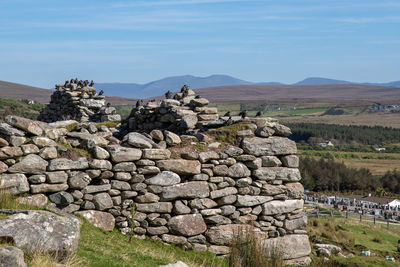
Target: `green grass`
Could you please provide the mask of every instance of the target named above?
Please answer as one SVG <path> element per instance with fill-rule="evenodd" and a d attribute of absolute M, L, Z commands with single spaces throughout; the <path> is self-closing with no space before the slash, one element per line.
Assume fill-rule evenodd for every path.
<path fill-rule="evenodd" d="M 116 126 L 122 122 L 120 121 L 106 121 L 104 122 L 99 123 L 95 124 L 98 126 L 102 126 L 103 125 L 109 127 L 107 128 L 111 128 L 118 127 Z"/>
<path fill-rule="evenodd" d="M 30 105 L 22 101 L 9 99 L 0 99 L 0 120 L 4 119 L 7 115 L 12 115 L 19 116 L 31 119 L 36 119 L 44 105 L 45 104 L 38 103 Z"/>
<path fill-rule="evenodd" d="M 351 253 L 357 256 L 348 258 L 338 257 L 334 257 L 326 266 L 399 266 L 391 262 L 385 260 L 386 255 L 396 258 L 397 262 L 400 258 L 400 254 L 397 250 L 397 243 L 400 233 L 400 229 L 393 227 L 387 229 L 385 225 L 375 225 L 368 223 L 362 223 L 355 221 L 330 217 L 328 218 L 310 218 L 307 228 L 312 244 L 318 239 L 324 243 L 334 244 L 341 247 L 344 255 Z M 369 257 L 362 256 L 358 256 L 362 250 L 368 250 L 378 255 Z M 315 262 L 315 266 L 323 266 L 316 264 L 321 260 L 318 258 L 314 258 Z"/>
<path fill-rule="evenodd" d="M 84 149 L 73 147 L 69 144 L 63 143 L 58 142 L 57 144 L 60 146 L 65 148 L 69 150 L 80 154 L 80 156 L 85 157 L 88 159 L 92 159 L 92 154 L 88 151 Z M 61 153 L 61 157 L 63 154 L 64 153 Z"/>
<path fill-rule="evenodd" d="M 226 144 L 236 144 L 237 142 L 237 133 L 242 130 L 244 130 L 251 129 L 249 125 L 249 123 L 243 122 L 239 123 L 236 123 L 232 125 L 210 130 L 207 133 L 207 135 L 214 137 L 216 141 Z"/>
<path fill-rule="evenodd" d="M 218 258 L 213 254 L 190 251 L 185 251 L 172 245 L 163 244 L 161 241 L 143 240 L 133 238 L 129 243 L 129 237 L 123 235 L 115 229 L 113 232 L 106 232 L 93 226 L 84 220 L 81 229 L 81 237 L 77 254 L 77 259 L 87 266 L 105 267 L 118 266 L 138 266 L 143 267 L 147 266 L 151 267 L 155 266 L 168 264 L 180 260 L 191 266 L 227 266 L 226 260 Z"/>

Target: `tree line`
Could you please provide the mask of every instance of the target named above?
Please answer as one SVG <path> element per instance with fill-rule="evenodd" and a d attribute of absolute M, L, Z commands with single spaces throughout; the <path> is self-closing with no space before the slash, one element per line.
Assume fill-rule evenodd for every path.
<path fill-rule="evenodd" d="M 304 142 L 311 144 L 321 141 L 330 140 L 338 144 L 343 144 L 380 145 L 398 143 L 400 139 L 400 129 L 390 127 L 374 126 L 359 126 L 351 125 L 349 126 L 332 124 L 312 123 L 288 123 L 287 126 L 291 128 L 292 134 L 289 138 L 299 143 Z"/>
<path fill-rule="evenodd" d="M 369 170 L 364 168 L 360 169 L 356 169 L 348 167 L 342 162 L 337 162 L 332 159 L 322 159 L 324 158 L 317 159 L 309 157 L 300 158 L 300 167 L 299 167 L 302 177 L 301 182 L 306 189 L 317 192 L 318 191 L 356 192 L 381 192 L 385 192 L 397 194 L 400 194 L 400 171 L 397 170 L 389 171 L 381 177 L 377 177 L 371 174 Z"/>

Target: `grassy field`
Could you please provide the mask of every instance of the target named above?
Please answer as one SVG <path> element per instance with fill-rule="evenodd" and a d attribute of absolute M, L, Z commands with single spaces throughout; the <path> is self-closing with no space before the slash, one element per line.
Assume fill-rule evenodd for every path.
<path fill-rule="evenodd" d="M 398 266 L 398 263 L 389 262 L 384 259 L 387 255 L 394 257 L 397 262 L 400 258 L 400 254 L 397 250 L 397 241 L 400 235 L 400 229 L 393 227 L 386 229 L 386 226 L 376 225 L 343 219 L 342 218 L 315 218 L 309 219 L 307 229 L 312 244 L 319 242 L 337 245 L 341 247 L 344 255 L 351 253 L 355 255 L 354 257 L 345 258 L 341 257 L 335 257 L 325 264 L 320 266 L 368 266 L 372 267 L 379 266 Z M 358 256 L 362 250 L 369 250 L 377 255 L 369 257 L 363 256 Z M 314 258 L 315 265 L 322 260 L 319 258 Z"/>

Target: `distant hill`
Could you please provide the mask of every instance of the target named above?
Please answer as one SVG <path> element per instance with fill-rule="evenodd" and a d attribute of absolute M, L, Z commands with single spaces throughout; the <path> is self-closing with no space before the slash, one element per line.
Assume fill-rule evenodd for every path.
<path fill-rule="evenodd" d="M 316 85 L 333 84 L 352 84 L 352 82 L 351 82 L 340 80 L 331 79 L 318 77 L 309 77 L 311 78 L 307 78 L 292 85 Z"/>
<path fill-rule="evenodd" d="M 400 99 L 400 81 L 396 81 L 387 83 L 375 83 L 363 84 L 317 77 L 308 78 L 296 83 L 292 85 L 287 85 L 276 82 L 257 83 L 253 83 L 226 75 L 213 75 L 206 77 L 197 77 L 188 75 L 165 78 L 142 85 L 134 83 L 95 83 L 96 91 L 104 90 L 107 101 L 114 105 L 132 105 L 136 102 L 135 98 L 152 98 L 158 96 L 162 96 L 168 90 L 175 92 L 179 90 L 183 84 L 187 84 L 201 94 L 213 101 L 230 101 L 253 100 L 298 98 L 303 99 L 346 99 L 351 100 L 364 99 L 373 100 Z M 7 99 L 28 99 L 37 101 L 43 103 L 48 103 L 53 90 L 46 89 L 8 82 L 0 81 L 0 98 Z"/>
<path fill-rule="evenodd" d="M 189 85 L 191 89 L 204 88 L 214 86 L 233 85 L 252 84 L 254 83 L 242 80 L 226 75 L 213 75 L 206 77 L 197 77 L 190 75 L 186 75 L 182 76 L 177 76 L 169 77 L 144 84 L 128 83 L 95 83 L 96 88 L 104 90 L 105 95 L 115 95 L 123 97 L 127 97 L 146 98 L 161 95 L 168 91 L 176 92 L 185 84 Z"/>
<path fill-rule="evenodd" d="M 11 82 L 0 81 L 0 99 L 11 99 L 20 100 L 24 99 L 33 100 L 37 102 L 44 103 L 49 103 L 51 95 L 54 91 L 54 90 L 40 88 Z M 116 96 L 112 96 L 105 99 L 113 105 L 132 105 L 136 103 L 135 99 L 124 98 Z"/>
<path fill-rule="evenodd" d="M 356 84 L 340 84 L 334 85 L 331 84 L 327 85 L 245 85 L 227 86 L 213 87 L 197 89 L 196 92 L 202 96 L 214 102 L 229 101 L 254 101 L 273 100 L 296 99 L 320 99 L 343 100 L 370 100 L 374 101 L 378 100 L 395 100 L 400 101 L 400 87 L 394 87 Z"/>

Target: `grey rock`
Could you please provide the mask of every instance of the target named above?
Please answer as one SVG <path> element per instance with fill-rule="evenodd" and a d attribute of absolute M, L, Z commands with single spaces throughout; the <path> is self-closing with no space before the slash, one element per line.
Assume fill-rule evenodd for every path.
<path fill-rule="evenodd" d="M 124 181 L 112 180 L 111 183 L 111 187 L 112 189 L 123 190 L 131 190 L 131 188 L 130 184 Z"/>
<path fill-rule="evenodd" d="M 298 168 L 299 166 L 299 158 L 295 155 L 289 155 L 281 157 L 281 161 L 282 161 L 284 167 L 294 168 Z"/>
<path fill-rule="evenodd" d="M 234 146 L 228 145 L 225 150 L 224 152 L 230 156 L 233 157 L 239 156 L 239 155 L 243 154 L 243 149 Z"/>
<path fill-rule="evenodd" d="M 1 161 L 0 162 L 0 174 L 6 172 L 8 169 L 8 165 L 4 163 Z"/>
<path fill-rule="evenodd" d="M 172 159 L 171 159 L 169 160 L 161 160 L 157 162 L 157 166 L 162 170 L 165 170 L 174 172 L 180 175 L 191 175 L 200 174 L 201 170 L 201 165 L 199 161 L 195 160 Z"/>
<path fill-rule="evenodd" d="M 220 158 L 218 153 L 214 151 L 206 151 L 208 152 L 203 152 L 199 153 L 199 159 L 201 163 L 204 163 L 210 160 L 218 160 Z"/>
<path fill-rule="evenodd" d="M 38 136 L 36 136 L 32 138 L 32 142 L 40 148 L 46 147 L 57 146 L 57 143 L 54 141 L 46 137 Z"/>
<path fill-rule="evenodd" d="M 13 239 L 17 247 L 31 254 L 40 253 L 46 253 L 55 255 L 59 261 L 64 262 L 77 251 L 79 238 L 80 238 L 80 221 L 76 217 L 66 214 L 63 217 L 46 211 L 30 211 L 13 211 L 13 213 L 8 219 L 0 220 L 0 236 L 8 236 Z"/>
<path fill-rule="evenodd" d="M 111 184 L 105 184 L 101 185 L 89 185 L 85 187 L 82 191 L 83 194 L 91 194 L 101 192 L 107 191 L 111 189 Z"/>
<path fill-rule="evenodd" d="M 188 130 L 186 129 L 194 129 L 198 121 L 197 115 L 185 115 L 178 123 L 178 127 Z"/>
<path fill-rule="evenodd" d="M 219 245 L 230 245 L 232 241 L 235 236 L 236 235 L 241 232 L 252 228 L 248 225 L 232 224 L 228 225 L 224 225 L 216 226 L 209 228 L 207 232 L 206 233 L 207 240 L 212 244 Z"/>
<path fill-rule="evenodd" d="M 166 143 L 171 146 L 177 145 L 181 143 L 181 140 L 179 136 L 169 131 L 165 130 L 164 133 Z"/>
<path fill-rule="evenodd" d="M 95 157 L 95 158 L 100 159 L 108 159 L 110 156 L 109 152 L 103 148 L 98 146 L 95 146 L 92 150 L 92 152 Z"/>
<path fill-rule="evenodd" d="M 160 199 L 160 197 L 152 193 L 146 193 L 143 195 L 137 196 L 135 199 L 136 202 L 139 203 L 149 203 L 158 202 Z"/>
<path fill-rule="evenodd" d="M 288 138 L 278 137 L 263 138 L 257 137 L 253 137 L 251 138 L 244 138 L 242 142 L 242 147 L 246 153 L 251 154 L 255 156 L 267 156 L 295 154 L 297 153 L 296 143 Z"/>
<path fill-rule="evenodd" d="M 40 157 L 40 156 L 34 154 L 30 154 L 26 156 L 21 160 L 21 161 L 12 166 L 8 169 L 8 172 L 13 173 L 22 173 L 37 174 L 41 174 L 45 172 L 48 165 L 48 162 Z"/>
<path fill-rule="evenodd" d="M 107 170 L 111 170 L 112 169 L 112 165 L 110 161 L 106 160 L 96 159 L 94 159 L 89 162 L 89 167 L 95 169 Z"/>
<path fill-rule="evenodd" d="M 209 196 L 210 194 L 208 183 L 203 181 L 194 181 L 190 182 L 182 183 L 170 186 L 164 187 L 163 190 L 161 194 L 161 198 L 164 200 L 171 200 L 179 198 L 205 198 Z"/>
<path fill-rule="evenodd" d="M 43 134 L 43 130 L 38 123 L 32 120 L 25 118 L 17 116 L 11 115 L 9 115 L 5 117 L 5 122 L 15 127 L 32 134 L 35 135 L 39 136 Z"/>
<path fill-rule="evenodd" d="M 295 183 L 287 183 L 286 182 L 285 187 L 287 191 L 287 195 L 289 198 L 296 199 L 300 199 L 303 197 L 304 189 L 303 185 L 301 183 L 297 182 Z"/>
<path fill-rule="evenodd" d="M 266 255 L 270 257 L 274 253 L 281 253 L 283 260 L 287 260 L 299 258 L 307 256 L 311 253 L 311 249 L 309 241 L 307 235 L 300 235 L 294 234 L 292 235 L 286 235 L 282 237 L 273 238 L 267 239 L 263 239 L 263 243 L 266 251 Z"/>
<path fill-rule="evenodd" d="M 68 178 L 68 176 L 66 172 L 62 171 L 58 171 L 54 172 L 46 172 L 46 181 L 51 184 L 64 183 L 66 183 Z"/>
<path fill-rule="evenodd" d="M 132 172 L 136 171 L 136 165 L 132 162 L 123 162 L 113 165 L 113 169 L 112 170 L 116 172 Z"/>
<path fill-rule="evenodd" d="M 91 181 L 91 179 L 88 174 L 78 171 L 76 172 L 72 172 L 71 171 L 70 176 L 68 179 L 68 184 L 70 189 L 83 189 L 87 186 L 88 186 Z"/>
<path fill-rule="evenodd" d="M 179 215 L 184 214 L 189 214 L 191 211 L 191 209 L 187 206 L 180 200 L 176 200 L 178 201 L 175 201 L 174 208 L 174 213 Z"/>
<path fill-rule="evenodd" d="M 159 267 L 189 267 L 188 265 L 181 261 L 175 261 L 177 262 L 165 265 L 159 265 Z"/>
<path fill-rule="evenodd" d="M 211 199 L 214 199 L 223 197 L 231 195 L 234 195 L 238 193 L 237 189 L 234 187 L 229 187 L 219 190 L 211 191 L 210 195 Z"/>
<path fill-rule="evenodd" d="M 20 249 L 16 247 L 10 246 L 3 246 L 5 247 L 0 247 L 0 266 L 3 267 L 26 267 L 27 265 L 24 260 L 24 252 Z"/>
<path fill-rule="evenodd" d="M 13 127 L 6 123 L 0 123 L 0 134 L 1 134 L 9 136 L 21 136 L 21 137 L 25 135 L 25 133 L 24 132 L 17 129 Z"/>
<path fill-rule="evenodd" d="M 25 193 L 29 191 L 29 184 L 27 179 L 25 175 L 23 174 L 0 174 L 0 189 L 5 189 L 9 190 L 10 194 L 15 195 L 17 195 Z"/>
<path fill-rule="evenodd" d="M 264 156 L 260 159 L 262 159 L 262 166 L 265 167 L 280 167 L 282 164 L 278 157 L 272 156 Z"/>
<path fill-rule="evenodd" d="M 18 202 L 26 205 L 38 207 L 42 208 L 46 206 L 48 201 L 48 198 L 43 194 L 34 194 L 36 195 L 31 195 L 23 197 L 18 197 L 17 200 Z"/>
<path fill-rule="evenodd" d="M 35 194 L 40 193 L 46 193 L 55 192 L 64 191 L 68 189 L 68 185 L 66 184 L 38 184 L 34 185 L 30 185 L 30 187 L 31 193 Z"/>
<path fill-rule="evenodd" d="M 94 210 L 89 210 L 85 211 L 79 211 L 74 213 L 77 214 L 83 217 L 88 220 L 91 224 L 106 231 L 111 231 L 114 229 L 115 225 L 115 218 L 110 213 Z"/>
<path fill-rule="evenodd" d="M 149 185 L 153 185 L 168 186 L 174 185 L 180 183 L 181 180 L 178 174 L 175 173 L 170 171 L 164 171 L 159 174 L 150 178 L 145 180 L 145 183 Z"/>
<path fill-rule="evenodd" d="M 287 219 L 284 222 L 284 228 L 287 230 L 292 231 L 297 229 L 298 230 L 305 228 L 307 224 L 307 216 L 302 216 L 302 217 L 291 220 Z"/>
<path fill-rule="evenodd" d="M 104 193 L 99 193 L 94 196 L 93 201 L 94 204 L 97 210 L 101 210 L 99 211 L 106 210 L 112 208 L 113 204 L 111 197 L 107 193 L 103 192 Z"/>
<path fill-rule="evenodd" d="M 142 156 L 145 160 L 146 159 L 156 160 L 169 159 L 171 155 L 171 152 L 167 149 L 144 149 L 142 150 L 143 154 Z"/>
<path fill-rule="evenodd" d="M 259 205 L 267 202 L 273 200 L 273 197 L 267 196 L 262 196 L 238 195 L 236 204 L 234 205 L 241 207 L 250 207 Z"/>
<path fill-rule="evenodd" d="M 193 236 L 198 235 L 206 231 L 207 227 L 204 221 L 202 216 L 199 214 L 190 214 L 186 215 L 179 215 L 171 218 L 168 223 L 168 227 L 172 233 L 185 236 Z"/>
<path fill-rule="evenodd" d="M 72 195 L 67 192 L 63 191 L 62 191 L 50 195 L 49 197 L 50 201 L 56 204 L 56 205 L 65 206 L 69 205 L 70 203 L 74 202 L 74 199 Z"/>
<path fill-rule="evenodd" d="M 280 180 L 288 182 L 296 182 L 300 180 L 301 180 L 301 175 L 298 169 L 293 168 L 275 167 L 264 167 L 253 171 L 253 176 L 257 177 L 258 179 L 267 181 L 276 180 Z"/>
<path fill-rule="evenodd" d="M 297 209 L 302 209 L 303 207 L 303 200 L 285 200 L 283 201 L 275 200 L 263 204 L 262 206 L 263 210 L 262 214 L 267 215 L 273 215 L 287 213 L 291 212 Z"/>
<path fill-rule="evenodd" d="M 136 204 L 136 210 L 140 212 L 153 213 L 153 212 L 160 213 L 171 213 L 173 205 L 169 202 L 158 202 L 156 203 L 140 203 Z"/>
<path fill-rule="evenodd" d="M 78 159 L 80 160 L 75 161 L 64 158 L 59 158 L 51 160 L 50 161 L 48 166 L 48 170 L 50 171 L 67 170 L 86 169 L 90 166 L 89 165 L 87 159 L 83 157 L 82 157 Z"/>
<path fill-rule="evenodd" d="M 141 134 L 136 132 L 131 132 L 124 136 L 123 141 L 127 141 L 131 146 L 139 148 L 151 148 L 156 144 L 149 138 L 148 138 Z"/>
<path fill-rule="evenodd" d="M 247 177 L 251 175 L 251 174 L 250 170 L 243 164 L 241 163 L 237 163 L 229 167 L 228 176 L 232 177 L 233 178 L 238 178 Z"/>
<path fill-rule="evenodd" d="M 44 159 L 53 159 L 57 158 L 58 155 L 56 147 L 45 147 L 40 150 L 39 155 L 41 157 Z"/>
<path fill-rule="evenodd" d="M 140 149 L 123 147 L 119 146 L 108 146 L 107 149 L 110 154 L 112 160 L 116 163 L 122 162 L 126 162 L 138 160 L 140 159 L 142 155 L 142 151 Z"/>

